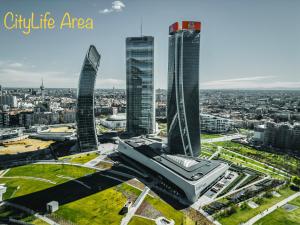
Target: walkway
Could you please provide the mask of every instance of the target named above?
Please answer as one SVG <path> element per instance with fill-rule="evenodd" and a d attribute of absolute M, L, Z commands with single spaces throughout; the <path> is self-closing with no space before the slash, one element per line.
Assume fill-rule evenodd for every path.
<path fill-rule="evenodd" d="M 242 225 L 251 225 L 253 224 L 262 218 L 276 210 L 277 208 L 281 207 L 294 199 L 300 196 L 300 192 L 298 192 L 290 196 L 278 203 L 272 206 L 261 213 L 252 218 Z"/>
<path fill-rule="evenodd" d="M 131 219 L 134 215 L 137 210 L 140 206 L 147 195 L 149 193 L 150 189 L 151 188 L 145 187 L 143 191 L 139 196 L 137 199 L 133 204 L 129 210 L 125 217 L 124 216 L 121 222 L 121 225 L 127 225 Z"/>

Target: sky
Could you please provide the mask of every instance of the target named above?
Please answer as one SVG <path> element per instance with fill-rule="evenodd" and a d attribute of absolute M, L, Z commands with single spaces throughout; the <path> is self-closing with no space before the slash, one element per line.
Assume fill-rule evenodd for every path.
<path fill-rule="evenodd" d="M 167 88 L 168 42 L 168 26 L 174 22 L 185 20 L 202 21 L 200 48 L 200 89 L 300 89 L 300 0 L 123 0 L 119 1 L 105 0 L 30 0 L 23 1 L 13 0 L 0 0 L 0 84 L 5 87 L 39 87 L 43 77 L 45 88 L 77 88 L 79 76 L 85 54 L 90 44 L 94 44 L 102 56 L 96 84 L 96 88 L 126 88 L 125 38 L 131 36 L 140 36 L 141 20 L 144 34 L 154 36 L 155 42 L 155 53 L 154 70 L 155 88 Z M 63 29 L 43 30 L 35 30 L 26 36 L 19 30 L 8 30 L 4 28 L 3 17 L 9 11 L 28 18 L 33 11 L 37 15 L 50 12 L 58 25 L 64 13 L 68 12 L 75 17 L 92 18 L 94 22 L 94 30 Z"/>

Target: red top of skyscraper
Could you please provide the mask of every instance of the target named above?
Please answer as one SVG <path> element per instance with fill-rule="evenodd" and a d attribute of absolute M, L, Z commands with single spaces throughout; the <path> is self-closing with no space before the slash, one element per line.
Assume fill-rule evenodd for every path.
<path fill-rule="evenodd" d="M 169 34 L 173 34 L 178 31 L 181 30 L 193 30 L 197 32 L 200 32 L 201 30 L 201 22 L 199 21 L 182 21 L 181 26 L 180 25 L 178 22 L 176 22 L 169 26 Z"/>

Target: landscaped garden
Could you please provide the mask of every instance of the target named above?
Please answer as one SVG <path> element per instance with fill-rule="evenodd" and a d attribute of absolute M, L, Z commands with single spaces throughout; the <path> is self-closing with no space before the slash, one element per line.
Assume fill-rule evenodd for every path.
<path fill-rule="evenodd" d="M 234 206 L 230 207 L 230 209 L 224 211 L 216 216 L 216 219 L 223 225 L 237 225 L 243 223 L 247 221 L 261 212 L 265 210 L 286 198 L 291 195 L 296 193 L 289 188 L 290 187 L 286 187 L 282 189 L 277 191 L 280 195 L 280 197 L 273 196 L 263 197 L 257 197 L 252 200 L 257 203 L 259 207 L 255 208 L 251 208 L 247 205 L 243 204 L 239 207 L 238 206 Z"/>
<path fill-rule="evenodd" d="M 297 198 L 289 202 L 288 204 L 295 206 L 295 209 L 290 211 L 288 211 L 282 207 L 279 208 L 275 210 L 275 211 L 264 217 L 255 223 L 255 225 L 271 225 L 269 224 L 278 225 L 300 225 L 300 197 Z"/>

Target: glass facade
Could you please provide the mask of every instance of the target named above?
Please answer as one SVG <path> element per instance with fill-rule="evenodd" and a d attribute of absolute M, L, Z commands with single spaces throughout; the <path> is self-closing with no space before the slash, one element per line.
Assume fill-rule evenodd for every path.
<path fill-rule="evenodd" d="M 79 80 L 77 110 L 77 134 L 79 146 L 81 151 L 92 150 L 96 150 L 98 147 L 98 143 L 95 124 L 94 105 L 94 89 L 96 78 L 101 56 L 100 55 L 94 46 L 90 46 L 87 54 L 84 60 Z"/>
<path fill-rule="evenodd" d="M 200 153 L 200 128 L 199 105 L 199 58 L 200 36 L 200 30 L 188 29 L 179 29 L 175 31 L 170 28 L 169 45 L 168 81 L 167 127 L 168 129 L 168 151 L 172 154 L 180 154 L 197 157 Z M 178 27 L 178 23 L 174 25 L 176 29 Z"/>
<path fill-rule="evenodd" d="M 154 102 L 155 98 L 154 91 L 154 75 L 153 77 L 154 69 L 154 38 L 150 36 L 142 36 L 140 37 L 130 37 L 126 39 L 126 78 L 127 112 L 127 122 L 126 127 L 129 134 L 136 136 L 144 134 L 155 133 L 155 111 Z"/>

